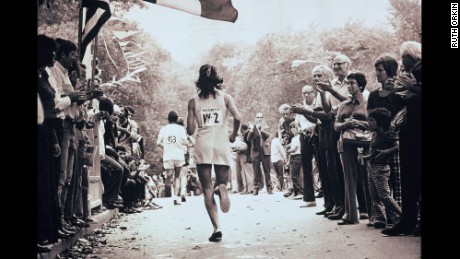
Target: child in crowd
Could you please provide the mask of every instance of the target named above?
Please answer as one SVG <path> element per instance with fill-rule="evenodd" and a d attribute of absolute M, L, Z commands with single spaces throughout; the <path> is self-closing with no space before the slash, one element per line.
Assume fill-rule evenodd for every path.
<path fill-rule="evenodd" d="M 390 172 L 389 161 L 390 155 L 399 150 L 398 137 L 389 131 L 390 123 L 392 118 L 390 112 L 385 108 L 376 108 L 369 113 L 368 117 L 369 127 L 373 134 L 370 147 L 370 153 L 362 157 L 367 161 L 369 177 L 369 189 L 371 197 L 372 209 L 372 218 L 370 223 L 375 229 L 385 228 L 387 223 L 387 213 L 395 225 L 399 220 L 401 209 L 390 194 L 389 182 Z"/>
<path fill-rule="evenodd" d="M 301 150 L 300 134 L 296 122 L 290 122 L 290 130 L 294 136 L 291 140 L 290 145 L 286 146 L 287 148 L 286 152 L 289 156 L 290 174 L 292 178 L 293 186 L 293 192 L 289 199 L 302 199 L 303 197 L 302 179 L 300 174 L 302 165 Z"/>

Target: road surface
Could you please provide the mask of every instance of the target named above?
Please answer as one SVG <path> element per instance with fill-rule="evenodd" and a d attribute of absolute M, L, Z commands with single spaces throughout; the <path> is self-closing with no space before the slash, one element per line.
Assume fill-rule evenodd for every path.
<path fill-rule="evenodd" d="M 317 199 L 318 207 L 299 208 L 303 201 L 284 198 L 282 192 L 275 192 L 272 196 L 262 191 L 258 196 L 235 194 L 230 194 L 231 204 L 230 212 L 224 214 L 219 209 L 219 214 L 223 240 L 217 243 L 207 241 L 213 230 L 204 206 L 203 196 L 186 197 L 188 201 L 174 207 L 172 198 L 163 198 L 154 200 L 164 208 L 156 210 L 146 210 L 141 213 L 122 215 L 119 219 L 115 228 L 110 228 L 105 238 L 108 243 L 95 249 L 89 258 L 117 258 L 121 259 L 146 258 L 214 258 L 218 259 L 229 258 L 355 258 L 359 259 L 396 258 L 421 258 L 421 238 L 408 236 L 392 237 L 383 236 L 380 231 L 366 226 L 369 220 L 362 220 L 360 224 L 352 225 L 338 226 L 336 222 L 314 214 L 322 209 L 323 199 Z"/>

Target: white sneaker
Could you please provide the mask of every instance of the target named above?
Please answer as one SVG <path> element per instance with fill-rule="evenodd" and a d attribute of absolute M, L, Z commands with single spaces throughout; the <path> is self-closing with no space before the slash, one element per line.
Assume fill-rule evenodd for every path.
<path fill-rule="evenodd" d="M 301 205 L 298 207 L 302 208 L 311 207 L 316 207 L 316 203 L 315 201 L 311 201 L 309 202 L 305 202 Z"/>

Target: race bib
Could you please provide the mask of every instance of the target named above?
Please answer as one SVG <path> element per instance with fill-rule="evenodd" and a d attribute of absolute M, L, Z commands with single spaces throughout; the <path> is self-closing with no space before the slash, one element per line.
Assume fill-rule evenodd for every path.
<path fill-rule="evenodd" d="M 167 140 L 167 144 L 177 143 L 176 142 L 176 136 L 172 135 L 173 136 L 169 136 L 165 139 Z"/>
<path fill-rule="evenodd" d="M 206 127 L 208 127 L 218 125 L 220 126 L 223 125 L 223 119 L 222 110 L 220 109 L 202 109 L 201 112 L 201 117 L 203 122 L 203 126 Z"/>

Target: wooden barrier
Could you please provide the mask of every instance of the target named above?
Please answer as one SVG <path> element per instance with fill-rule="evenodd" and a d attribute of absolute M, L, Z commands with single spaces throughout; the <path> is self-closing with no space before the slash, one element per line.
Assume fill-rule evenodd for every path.
<path fill-rule="evenodd" d="M 90 209 L 96 209 L 101 212 L 102 208 L 102 201 L 103 185 L 101 179 L 100 160 L 98 140 L 98 127 L 100 122 L 96 122 L 94 128 L 90 130 L 87 130 L 88 136 L 91 142 L 95 147 L 96 154 L 94 160 L 93 167 L 88 167 L 89 181 L 89 185 L 88 196 Z"/>

